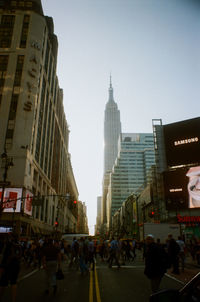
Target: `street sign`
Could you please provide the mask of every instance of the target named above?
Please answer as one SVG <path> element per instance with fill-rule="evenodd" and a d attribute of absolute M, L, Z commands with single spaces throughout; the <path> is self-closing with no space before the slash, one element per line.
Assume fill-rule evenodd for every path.
<path fill-rule="evenodd" d="M 3 187 L 8 186 L 12 183 L 10 181 L 4 182 L 5 181 L 0 181 L 0 186 L 2 186 L 0 187 L 5 186 Z"/>

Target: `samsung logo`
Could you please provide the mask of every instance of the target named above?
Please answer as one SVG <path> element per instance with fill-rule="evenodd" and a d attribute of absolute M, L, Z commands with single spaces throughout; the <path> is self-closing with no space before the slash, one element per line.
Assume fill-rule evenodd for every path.
<path fill-rule="evenodd" d="M 193 137 L 195 138 L 191 138 L 182 140 L 175 141 L 174 144 L 176 146 L 185 144 L 194 143 L 199 141 L 199 138 L 197 137 Z"/>
<path fill-rule="evenodd" d="M 181 192 L 182 190 L 182 188 L 178 188 L 176 189 L 171 189 L 168 191 L 173 192 Z"/>

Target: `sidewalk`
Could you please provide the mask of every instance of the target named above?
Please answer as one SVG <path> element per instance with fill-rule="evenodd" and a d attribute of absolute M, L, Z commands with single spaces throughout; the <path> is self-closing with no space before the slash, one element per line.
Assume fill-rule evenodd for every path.
<path fill-rule="evenodd" d="M 184 272 L 181 271 L 181 269 L 180 269 L 180 273 L 179 275 L 171 273 L 172 269 L 169 269 L 166 273 L 173 277 L 184 283 L 184 284 L 191 280 L 196 274 L 200 272 L 200 266 L 198 266 L 197 261 L 195 261 L 191 258 L 193 257 L 188 256 L 187 258 L 186 256 L 185 267 Z"/>
<path fill-rule="evenodd" d="M 180 281 L 184 284 L 191 280 L 196 274 L 200 272 L 200 266 L 197 265 L 197 261 L 194 261 L 190 255 L 187 255 L 185 261 L 185 266 L 184 273 L 183 271 L 182 273 L 180 268 L 180 273 L 179 275 L 171 273 L 172 269 L 173 268 L 168 269 L 167 274 L 176 279 Z M 136 260 L 142 263 L 144 263 L 143 258 L 142 251 L 137 250 L 137 256 Z"/>

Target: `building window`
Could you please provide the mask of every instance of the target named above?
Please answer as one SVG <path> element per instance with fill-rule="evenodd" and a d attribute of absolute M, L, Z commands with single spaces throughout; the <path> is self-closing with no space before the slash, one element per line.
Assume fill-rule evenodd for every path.
<path fill-rule="evenodd" d="M 45 99 L 46 83 L 44 78 L 43 77 L 42 89 L 40 101 L 39 117 L 38 122 L 38 128 L 36 144 L 35 155 L 36 160 L 39 162 L 40 154 L 41 137 L 42 133 L 43 118 L 44 114 L 44 107 Z"/>
<path fill-rule="evenodd" d="M 32 8 L 33 5 L 31 1 L 27 1 L 25 4 L 26 7 Z"/>
<path fill-rule="evenodd" d="M 14 86 L 20 86 L 21 82 L 22 71 L 23 69 L 24 57 L 23 55 L 19 55 L 17 61 L 16 71 L 15 73 Z"/>
<path fill-rule="evenodd" d="M 6 150 L 8 150 L 12 148 L 12 142 L 13 140 L 9 138 L 6 138 L 5 142 L 5 146 Z"/>
<path fill-rule="evenodd" d="M 14 129 L 7 129 L 6 135 L 6 139 L 12 139 L 13 137 L 13 135 Z"/>
<path fill-rule="evenodd" d="M 3 89 L 5 81 L 7 70 L 8 60 L 9 56 L 7 55 L 0 55 L 0 105 L 1 103 L 2 96 L 3 92 Z"/>
<path fill-rule="evenodd" d="M 11 15 L 3 15 L 1 20 L 0 29 L 0 48 L 10 48 L 11 46 L 12 37 L 13 33 L 14 24 L 15 20 L 15 16 Z"/>
<path fill-rule="evenodd" d="M 20 48 L 24 48 L 26 47 L 28 32 L 30 17 L 29 15 L 25 15 L 24 17 L 22 29 L 21 36 L 20 44 Z"/>
<path fill-rule="evenodd" d="M 44 64 L 46 75 L 48 70 L 49 55 L 49 50 L 50 48 L 48 40 L 46 46 L 45 60 L 45 64 Z"/>
<path fill-rule="evenodd" d="M 19 95 L 13 95 L 11 101 L 9 116 L 9 120 L 15 120 L 17 108 L 18 100 Z"/>

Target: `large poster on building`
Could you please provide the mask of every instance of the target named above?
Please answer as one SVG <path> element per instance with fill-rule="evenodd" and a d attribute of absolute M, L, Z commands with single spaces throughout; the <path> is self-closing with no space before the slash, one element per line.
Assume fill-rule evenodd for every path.
<path fill-rule="evenodd" d="M 180 169 L 175 169 L 172 171 L 168 171 L 163 173 L 164 189 L 165 196 L 166 208 L 168 210 L 173 210 L 177 211 L 181 209 L 187 209 L 188 207 L 188 190 L 187 192 L 188 179 L 186 175 L 187 171 L 188 170 L 184 169 L 178 168 Z"/>
<path fill-rule="evenodd" d="M 165 146 L 167 164 L 169 167 L 182 165 L 191 164 L 197 165 L 200 161 L 200 117 L 166 125 L 163 126 Z"/>
<path fill-rule="evenodd" d="M 163 175 L 164 187 L 166 206 L 167 210 L 175 210 L 191 208 L 200 208 L 200 166 L 194 166 L 196 167 L 185 168 L 178 168 L 171 171 L 164 172 Z"/>
<path fill-rule="evenodd" d="M 32 214 L 32 203 L 33 195 L 30 191 L 26 190 L 25 192 L 24 205 L 24 213 L 31 216 Z"/>
<path fill-rule="evenodd" d="M 200 166 L 195 166 L 197 167 L 193 167 L 189 168 L 186 174 L 186 175 L 188 178 L 188 183 L 187 187 L 189 196 L 189 208 L 199 208 L 200 206 Z"/>
<path fill-rule="evenodd" d="M 4 192 L 3 201 L 3 212 L 20 212 L 21 210 L 21 208 L 22 188 L 5 188 Z M 0 199 L 2 195 L 2 188 L 0 188 Z"/>
<path fill-rule="evenodd" d="M 137 204 L 135 199 L 133 202 L 133 223 L 136 223 L 137 221 Z"/>

